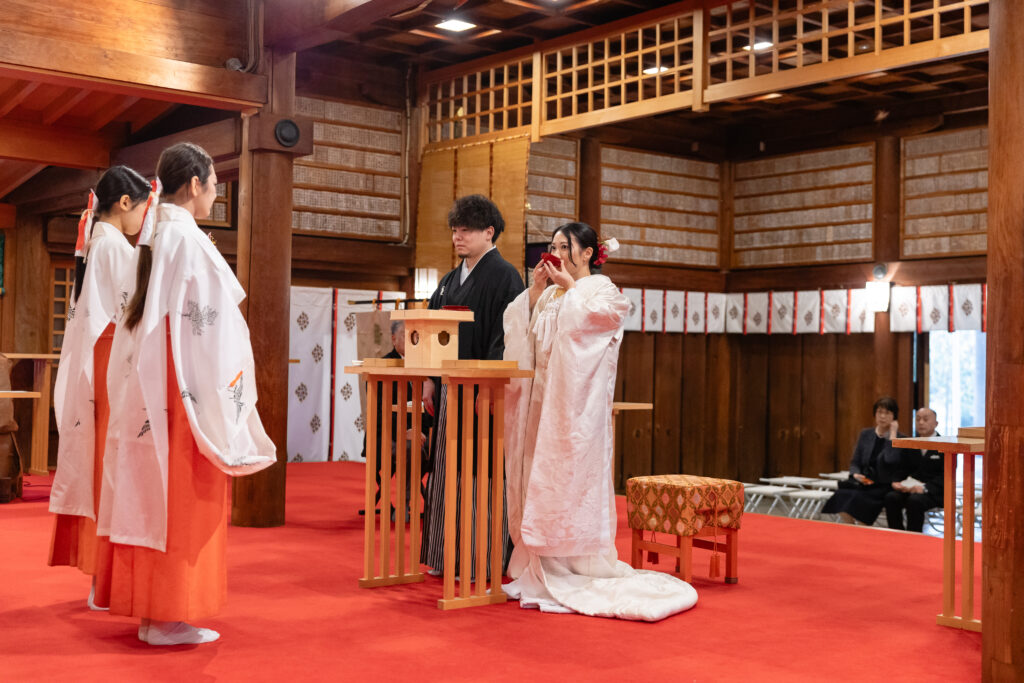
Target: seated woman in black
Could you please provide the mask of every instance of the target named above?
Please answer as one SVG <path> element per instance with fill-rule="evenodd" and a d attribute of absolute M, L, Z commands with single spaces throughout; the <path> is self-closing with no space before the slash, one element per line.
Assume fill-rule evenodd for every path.
<path fill-rule="evenodd" d="M 893 490 L 891 484 L 903 480 L 913 468 L 914 463 L 909 461 L 908 454 L 902 449 L 892 447 L 892 439 L 906 436 L 898 431 L 898 406 L 895 400 L 889 397 L 881 397 L 874 403 L 875 427 L 864 429 L 859 435 L 849 467 L 850 479 L 839 482 L 839 488 L 822 509 L 824 513 L 845 514 L 869 526 L 874 523 L 883 507 L 886 494 Z"/>

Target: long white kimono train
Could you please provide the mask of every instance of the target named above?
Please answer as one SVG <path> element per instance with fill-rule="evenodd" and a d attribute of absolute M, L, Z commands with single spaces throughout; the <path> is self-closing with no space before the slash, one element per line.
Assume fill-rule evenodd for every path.
<path fill-rule="evenodd" d="M 617 559 L 615 540 L 617 521 L 612 478 L 613 450 L 611 415 L 619 348 L 630 303 L 606 276 L 592 275 L 579 280 L 567 293 L 554 285 L 543 292 L 531 314 L 527 290 L 504 311 L 505 359 L 518 361 L 520 367 L 536 371 L 533 380 L 512 380 L 506 403 L 506 486 L 510 535 L 515 545 L 507 573 L 515 580 L 502 588 L 523 607 L 537 607 L 548 612 L 576 612 L 588 615 L 655 621 L 692 607 L 698 598 L 692 586 L 668 574 L 634 569 Z"/>
<path fill-rule="evenodd" d="M 74 305 L 70 301 L 54 392 L 54 406 L 59 435 L 58 450 L 58 465 L 51 492 L 49 510 L 54 513 L 86 517 L 95 521 L 93 479 L 95 450 L 94 347 L 107 326 L 115 320 L 120 308 L 120 288 L 133 269 L 133 248 L 121 232 L 106 222 L 95 222 L 88 248 L 88 260 L 81 290 Z"/>
<path fill-rule="evenodd" d="M 167 421 L 167 318 L 177 381 L 193 435 L 201 453 L 223 472 L 235 476 L 254 473 L 276 463 L 275 445 L 266 434 L 257 412 L 253 357 L 247 325 L 238 307 L 246 295 L 227 263 L 185 209 L 171 204 L 160 204 L 152 246 L 153 262 L 144 314 L 135 331 L 128 331 L 120 319 L 115 331 L 107 376 L 111 408 L 101 499 L 99 533 L 109 533 L 112 542 L 166 550 L 169 436 Z M 134 275 L 121 291 L 124 302 L 129 300 L 134 289 Z"/>

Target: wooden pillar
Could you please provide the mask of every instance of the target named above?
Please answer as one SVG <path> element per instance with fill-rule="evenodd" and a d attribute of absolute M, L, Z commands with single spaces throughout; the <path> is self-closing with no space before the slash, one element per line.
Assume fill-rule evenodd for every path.
<path fill-rule="evenodd" d="M 885 136 L 878 139 L 875 144 L 875 191 L 873 232 L 875 262 L 890 264 L 899 260 L 900 219 L 900 146 L 898 137 Z M 901 431 L 908 434 L 912 433 L 910 394 L 898 395 L 906 383 L 899 375 L 901 368 L 898 362 L 897 335 L 889 330 L 889 313 L 876 313 L 875 317 L 874 348 L 874 363 L 875 373 L 873 386 L 875 398 L 885 395 L 895 397 L 902 410 L 900 419 Z"/>
<path fill-rule="evenodd" d="M 1020 411 L 1019 396 L 1024 386 L 1024 346 L 1019 342 L 1024 323 L 1024 236 L 1024 178 L 1019 171 L 1020 159 L 1024 157 L 1024 4 L 1016 0 L 993 0 L 990 6 L 989 157 L 988 251 L 987 256 L 988 316 L 986 401 L 987 405 L 983 509 L 983 615 L 982 678 L 986 681 L 1024 681 L 1024 550 L 1024 414 Z"/>
<path fill-rule="evenodd" d="M 243 145 L 239 170 L 239 208 L 237 265 L 238 277 L 249 295 L 242 306 L 248 320 L 255 362 L 259 414 L 268 434 L 277 446 L 278 463 L 258 474 L 234 479 L 233 486 L 232 523 L 241 526 L 279 526 L 285 523 L 285 465 L 287 454 L 288 368 L 291 264 L 293 156 L 287 151 L 272 150 L 258 143 L 267 139 L 260 135 L 270 118 L 290 115 L 294 109 L 295 53 L 277 54 L 267 51 L 266 60 L 270 81 L 270 100 L 259 115 L 245 118 L 243 126 Z"/>
<path fill-rule="evenodd" d="M 579 221 L 589 224 L 598 234 L 599 238 L 605 238 L 600 228 L 601 222 L 601 143 L 595 138 L 585 137 L 580 140 L 578 184 L 578 213 Z"/>

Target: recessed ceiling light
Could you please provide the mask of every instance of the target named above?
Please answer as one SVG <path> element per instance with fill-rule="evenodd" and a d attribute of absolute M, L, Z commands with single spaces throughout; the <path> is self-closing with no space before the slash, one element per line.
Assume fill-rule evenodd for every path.
<path fill-rule="evenodd" d="M 455 19 L 450 19 L 434 25 L 441 29 L 455 32 L 459 32 L 471 29 L 477 26 L 474 24 Z"/>
<path fill-rule="evenodd" d="M 769 41 L 758 41 L 751 45 L 744 46 L 742 49 L 745 51 L 750 51 L 752 50 L 756 52 L 765 50 L 769 48 L 773 47 L 773 43 Z"/>
<path fill-rule="evenodd" d="M 668 71 L 668 67 L 664 66 L 653 66 L 655 67 L 650 67 L 643 70 L 643 73 L 647 75 L 653 75 L 664 72 Z"/>
<path fill-rule="evenodd" d="M 783 94 L 776 92 L 773 93 L 769 93 L 764 95 L 762 99 L 766 100 L 782 98 Z"/>

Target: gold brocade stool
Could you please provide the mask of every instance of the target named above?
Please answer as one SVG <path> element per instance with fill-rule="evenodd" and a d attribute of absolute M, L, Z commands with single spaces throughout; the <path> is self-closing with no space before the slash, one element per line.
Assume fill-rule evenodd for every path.
<path fill-rule="evenodd" d="M 738 533 L 744 508 L 744 489 L 742 483 L 730 480 L 690 475 L 656 475 L 630 478 L 627 482 L 627 515 L 632 534 L 631 564 L 635 568 L 642 568 L 644 550 L 648 551 L 650 560 L 657 563 L 659 551 L 676 558 L 676 574 L 687 583 L 692 579 L 692 547 L 713 550 L 710 577 L 717 577 L 718 553 L 724 552 L 726 559 L 725 583 L 738 583 Z M 656 542 L 654 533 L 665 533 L 676 536 L 675 546 Z M 644 537 L 645 531 L 650 533 L 650 540 Z"/>

